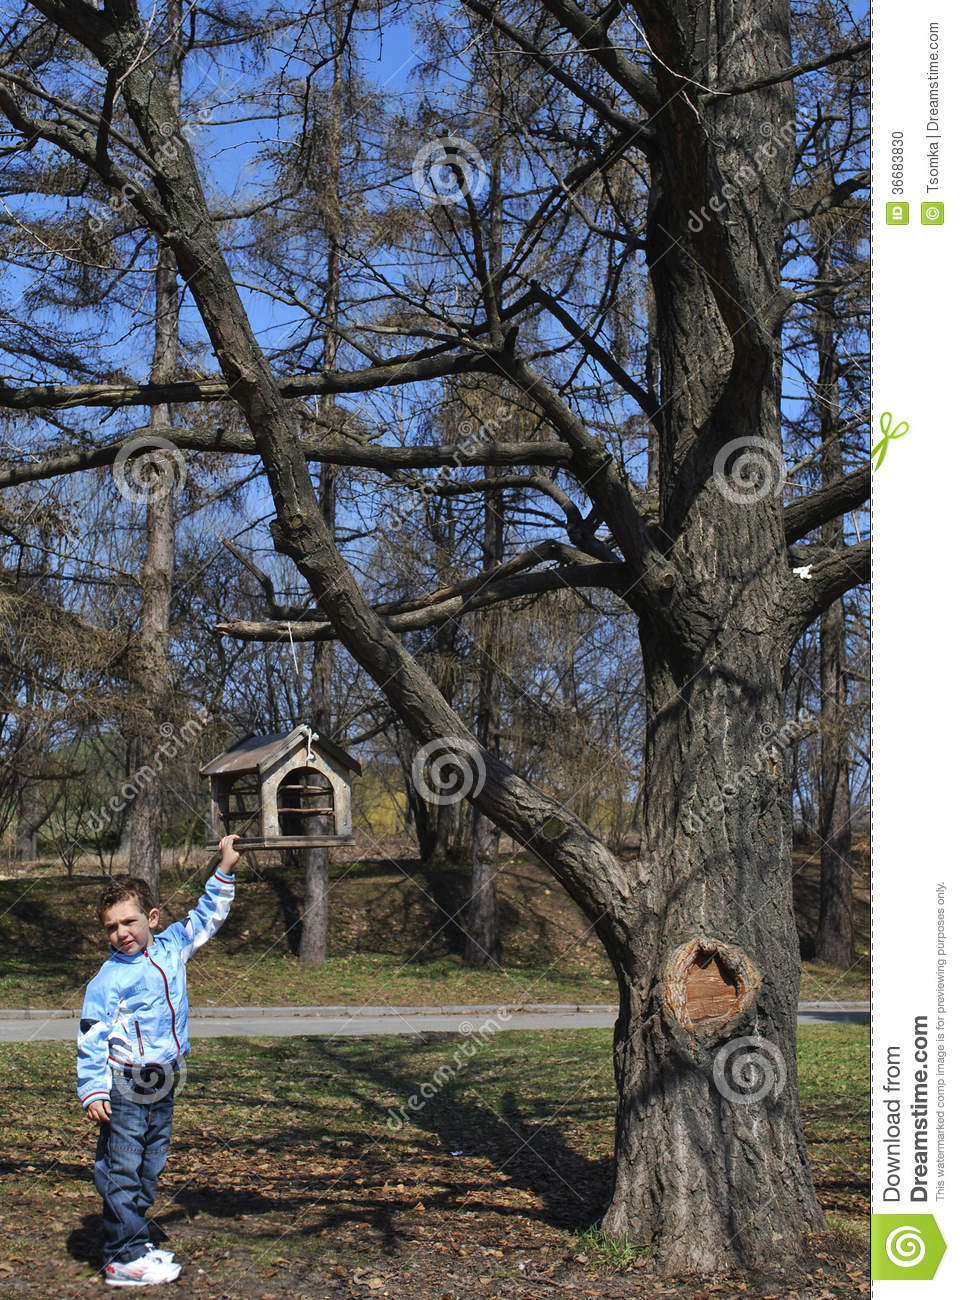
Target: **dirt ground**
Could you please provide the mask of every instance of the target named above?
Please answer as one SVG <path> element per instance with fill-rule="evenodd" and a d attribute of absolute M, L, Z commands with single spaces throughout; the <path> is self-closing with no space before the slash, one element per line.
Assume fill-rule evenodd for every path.
<path fill-rule="evenodd" d="M 405 1300 L 517 1300 L 570 1293 L 595 1297 L 663 1297 L 679 1300 L 748 1296 L 771 1300 L 848 1300 L 867 1292 L 868 1134 L 864 1110 L 867 1034 L 864 1026 L 806 1026 L 801 1041 L 801 1075 L 808 1146 L 819 1200 L 834 1231 L 810 1241 L 799 1263 L 760 1274 L 666 1280 L 655 1277 L 641 1253 L 602 1242 L 593 1228 L 610 1198 L 614 1104 L 607 1030 L 498 1033 L 415 1114 L 393 1121 L 406 1099 L 452 1061 L 461 1036 L 444 1034 L 368 1039 L 202 1040 L 191 1054 L 188 1084 L 178 1096 L 170 1158 L 162 1178 L 153 1221 L 184 1265 L 179 1283 L 157 1293 L 202 1298 L 401 1297 Z M 0 1095 L 7 1123 L 0 1137 L 0 1297 L 82 1297 L 100 1290 L 100 1204 L 90 1177 L 95 1132 L 75 1106 L 71 1044 L 14 1044 L 0 1049 Z"/>

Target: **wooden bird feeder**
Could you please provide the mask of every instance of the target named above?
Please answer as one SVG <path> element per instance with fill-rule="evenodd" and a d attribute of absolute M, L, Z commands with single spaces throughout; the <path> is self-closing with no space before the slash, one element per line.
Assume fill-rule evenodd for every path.
<path fill-rule="evenodd" d="M 286 735 L 249 736 L 199 769 L 211 782 L 207 849 L 214 849 L 223 836 L 233 833 L 241 835 L 237 847 L 252 849 L 302 848 L 354 843 L 351 812 L 351 774 L 361 773 L 360 763 L 326 737 L 302 725 Z"/>

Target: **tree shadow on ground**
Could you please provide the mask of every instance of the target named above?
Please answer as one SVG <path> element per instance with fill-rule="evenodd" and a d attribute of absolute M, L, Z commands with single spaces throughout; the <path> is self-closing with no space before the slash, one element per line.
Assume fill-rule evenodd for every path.
<path fill-rule="evenodd" d="M 389 1251 L 407 1234 L 404 1224 L 413 1212 L 456 1217 L 465 1208 L 478 1215 L 494 1215 L 498 1220 L 530 1219 L 569 1232 L 594 1224 L 607 1204 L 612 1184 L 612 1158 L 592 1158 L 575 1149 L 552 1120 L 557 1111 L 569 1105 L 578 1124 L 593 1124 L 610 1103 L 594 1096 L 578 1104 L 579 1081 L 571 1081 L 571 1097 L 521 1096 L 511 1088 L 501 1089 L 487 1076 L 479 1086 L 466 1067 L 441 1080 L 433 1097 L 429 1086 L 405 1067 L 406 1044 L 385 1043 L 375 1057 L 352 1051 L 348 1040 L 300 1039 L 309 1056 L 298 1068 L 339 1079 L 340 1105 L 302 1100 L 281 1103 L 303 1119 L 273 1134 L 262 1132 L 232 1139 L 217 1160 L 218 1177 L 190 1177 L 158 1211 L 159 1222 L 169 1226 L 204 1214 L 226 1220 L 263 1215 L 262 1227 L 243 1225 L 255 1235 L 272 1230 L 271 1220 L 298 1224 L 297 1234 L 307 1238 L 343 1228 L 373 1233 L 380 1248 Z M 345 1096 L 356 1105 L 361 1117 L 354 1126 L 330 1124 Z M 465 1040 L 459 1035 L 420 1035 L 450 1048 L 450 1059 Z M 398 1127 L 397 1097 L 418 1097 L 421 1109 L 405 1108 Z M 256 1160 L 263 1161 L 265 1144 L 273 1171 L 256 1176 Z M 402 1164 L 408 1190 L 387 1186 Z M 328 1163 L 329 1174 L 316 1170 Z M 251 1094 L 251 1105 L 263 1104 Z"/>
<path fill-rule="evenodd" d="M 15 933 L 17 945 L 29 945 L 31 961 L 43 956 L 60 957 L 61 965 L 63 951 L 78 952 L 91 947 L 91 934 L 95 928 L 93 917 L 78 911 L 68 912 L 61 907 L 28 893 L 25 897 L 15 900 L 3 910 L 12 937 Z M 5 927 L 0 927 L 1 935 Z"/>

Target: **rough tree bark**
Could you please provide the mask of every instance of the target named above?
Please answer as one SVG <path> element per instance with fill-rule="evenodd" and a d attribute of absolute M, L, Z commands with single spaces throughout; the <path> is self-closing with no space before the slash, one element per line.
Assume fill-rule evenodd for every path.
<path fill-rule="evenodd" d="M 129 655 L 129 717 L 132 772 L 147 774 L 135 782 L 139 791 L 131 806 L 129 818 L 129 871 L 149 882 L 156 898 L 159 894 L 161 859 L 162 784 L 154 759 L 164 739 L 160 730 L 169 702 L 168 634 L 175 544 L 173 492 L 161 490 L 150 495 L 146 505 L 145 551 L 141 574 L 140 622 L 136 639 Z M 160 242 L 155 280 L 156 327 L 152 377 L 155 381 L 172 378 L 175 372 L 178 334 L 178 284 L 175 257 L 170 249 Z M 151 458 L 160 460 L 157 482 L 172 482 L 175 476 L 168 453 L 152 451 Z M 165 427 L 171 423 L 171 410 L 165 403 L 151 407 L 150 427 Z"/>
<path fill-rule="evenodd" d="M 621 993 L 614 1052 L 618 1094 L 615 1185 L 606 1231 L 650 1246 L 653 1261 L 668 1271 L 708 1271 L 790 1255 L 824 1220 L 814 1195 L 798 1112 L 795 1034 L 800 965 L 790 891 L 790 822 L 781 749 L 764 741 L 783 721 L 785 673 L 792 643 L 820 612 L 868 573 L 866 546 L 818 557 L 804 579 L 792 572 L 786 532 L 797 524 L 780 500 L 780 251 L 794 151 L 787 0 L 723 0 L 691 7 L 683 0 L 634 0 L 655 60 L 653 79 L 604 38 L 604 27 L 569 0 L 545 0 L 544 7 L 649 117 L 629 138 L 648 149 L 652 182 L 646 237 L 656 307 L 661 391 L 651 406 L 659 443 L 659 519 L 649 525 L 620 466 L 523 355 L 500 319 L 480 255 L 475 259 L 488 310 L 485 349 L 571 451 L 569 464 L 631 572 L 624 598 L 637 616 L 648 686 L 641 852 L 621 862 L 568 810 L 485 751 L 485 782 L 474 799 L 481 812 L 543 859 L 591 920 L 615 967 Z M 276 507 L 274 544 L 294 559 L 343 645 L 385 692 L 397 714 L 421 742 L 442 737 L 476 742 L 424 671 L 366 602 L 327 528 L 280 388 L 258 345 L 215 237 L 189 147 L 181 145 L 157 174 L 156 193 L 132 199 L 145 220 L 167 238 L 200 311 L 222 370 L 261 453 Z M 117 79 L 143 145 L 157 155 L 178 124 L 144 41 L 134 0 L 106 0 L 103 8 L 38 0 L 35 5 L 85 44 Z M 839 497 L 828 490 L 800 512 L 809 530 L 833 516 Z M 0 95 L 12 125 L 64 142 L 59 125 L 35 125 Z M 748 438 L 767 466 L 751 480 L 733 442 Z M 723 219 L 690 223 L 690 215 L 723 194 Z M 107 164 L 72 136 L 64 145 L 102 173 Z"/>
<path fill-rule="evenodd" d="M 146 502 L 145 551 L 141 575 L 141 604 L 138 634 L 129 656 L 129 739 L 132 771 L 149 773 L 143 780 L 134 781 L 139 790 L 129 812 L 129 872 L 148 881 L 155 897 L 159 898 L 162 849 L 163 788 L 155 757 L 164 739 L 160 730 L 169 707 L 169 623 L 175 547 L 174 492 L 176 473 L 170 454 L 152 449 L 148 454 L 155 465 L 156 480 Z M 172 249 L 161 239 L 157 239 L 154 345 L 150 382 L 161 385 L 175 378 L 179 335 L 178 269 Z M 174 111 L 179 112 L 181 63 L 181 0 L 166 0 L 165 87 Z M 165 428 L 173 422 L 169 403 L 157 403 L 150 408 L 149 429 Z"/>
<path fill-rule="evenodd" d="M 657 1242 L 657 1255 L 670 1267 L 710 1267 L 723 1258 L 761 1258 L 772 1242 L 823 1226 L 807 1160 L 797 1103 L 795 1032 L 800 964 L 791 893 L 790 826 L 782 760 L 755 761 L 764 736 L 782 720 L 788 644 L 783 627 L 791 580 L 785 554 L 780 498 L 780 205 L 785 203 L 793 166 L 793 89 L 789 81 L 744 97 L 705 96 L 695 109 L 668 68 L 711 86 L 735 83 L 790 64 L 787 4 L 717 6 L 715 28 L 678 27 L 673 6 L 642 6 L 649 36 L 660 56 L 655 73 L 664 104 L 652 170 L 647 255 L 656 302 L 661 375 L 659 485 L 661 518 L 675 580 L 653 617 L 640 622 L 647 686 L 642 857 L 650 873 L 646 919 L 637 918 L 620 961 L 621 1010 L 614 1037 L 618 1090 L 616 1189 L 603 1226 L 612 1234 Z M 684 1019 L 691 980 L 677 992 L 680 1015 L 665 1006 L 664 989 L 676 952 L 692 942 L 706 963 L 720 940 L 754 968 L 762 982 L 752 1007 L 714 1019 Z M 741 1098 L 718 1082 L 719 1051 L 741 1037 L 758 1041 L 740 1045 L 759 1058 Z M 690 220 L 714 195 L 726 199 L 724 219 Z M 735 182 L 740 168 L 754 169 L 763 157 L 760 192 Z M 716 978 L 741 994 L 729 966 L 713 955 Z M 701 826 L 683 815 L 692 805 L 717 812 Z M 744 789 L 729 793 L 738 773 L 749 773 Z M 752 479 L 742 452 L 752 452 Z"/>

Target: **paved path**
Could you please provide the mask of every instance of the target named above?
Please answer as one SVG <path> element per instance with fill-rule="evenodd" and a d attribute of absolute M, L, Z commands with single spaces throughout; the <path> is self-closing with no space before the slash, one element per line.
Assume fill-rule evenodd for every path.
<path fill-rule="evenodd" d="M 616 1017 L 616 1006 L 561 1004 L 528 1004 L 509 1006 L 495 1004 L 429 1007 L 342 1006 L 308 1007 L 191 1007 L 190 1039 L 209 1037 L 359 1036 L 432 1032 L 458 1032 L 468 1035 L 486 1026 L 508 1029 L 569 1029 L 613 1027 Z M 80 1010 L 9 1010 L 0 1010 L 0 1041 L 74 1040 Z M 870 1023 L 868 1002 L 801 1002 L 798 1023 Z"/>

